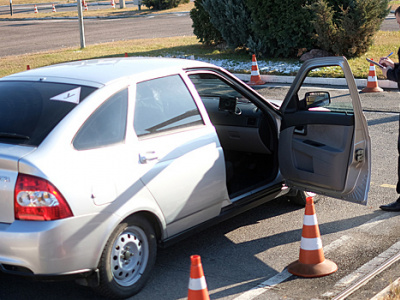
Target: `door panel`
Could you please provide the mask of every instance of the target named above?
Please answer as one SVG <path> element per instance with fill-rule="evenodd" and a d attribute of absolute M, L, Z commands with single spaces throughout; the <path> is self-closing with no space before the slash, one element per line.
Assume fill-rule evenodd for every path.
<path fill-rule="evenodd" d="M 289 186 L 326 195 L 337 198 L 359 203 L 366 204 L 370 181 L 370 152 L 371 148 L 366 119 L 363 114 L 359 96 L 352 73 L 346 59 L 342 57 L 330 57 L 311 60 L 304 63 L 285 99 L 281 108 L 283 115 L 280 137 L 279 152 L 279 160 L 281 172 Z M 301 93 L 307 74 L 313 69 L 328 66 L 340 66 L 348 84 L 347 100 L 339 99 L 322 108 L 316 109 L 308 109 Z"/>
<path fill-rule="evenodd" d="M 353 127 L 349 126 L 331 125 L 326 124 L 322 125 L 309 125 L 305 126 L 305 130 L 306 134 L 297 134 L 294 126 L 286 129 L 281 132 L 281 143 L 291 146 L 283 148 L 280 154 L 287 158 L 282 161 L 284 171 L 294 165 L 292 171 L 297 173 L 292 175 L 300 182 L 304 184 L 311 184 L 323 188 L 330 188 L 336 190 L 342 190 L 344 189 L 350 150 L 352 146 L 352 137 Z M 284 177 L 288 174 L 283 173 Z"/>

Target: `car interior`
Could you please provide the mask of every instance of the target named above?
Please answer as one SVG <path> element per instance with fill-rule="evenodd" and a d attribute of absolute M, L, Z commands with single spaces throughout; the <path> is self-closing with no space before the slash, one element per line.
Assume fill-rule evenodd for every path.
<path fill-rule="evenodd" d="M 226 169 L 226 176 L 228 192 L 231 199 L 252 190 L 257 187 L 266 185 L 276 177 L 278 169 L 276 125 L 272 117 L 252 102 L 242 93 L 216 75 L 207 73 L 193 74 L 189 76 L 196 88 L 203 102 L 211 121 L 216 129 L 217 134 L 224 152 Z"/>

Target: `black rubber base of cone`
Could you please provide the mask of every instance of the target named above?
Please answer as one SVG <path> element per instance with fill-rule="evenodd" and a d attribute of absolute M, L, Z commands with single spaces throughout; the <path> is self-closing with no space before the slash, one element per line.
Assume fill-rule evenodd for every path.
<path fill-rule="evenodd" d="M 290 264 L 287 268 L 289 272 L 290 273 L 297 276 L 302 277 L 306 277 L 310 278 L 315 277 L 320 277 L 324 276 L 329 275 L 337 271 L 338 267 L 337 266 L 333 261 L 326 259 L 322 262 L 317 264 L 308 264 L 300 263 L 299 260 L 296 261 Z"/>

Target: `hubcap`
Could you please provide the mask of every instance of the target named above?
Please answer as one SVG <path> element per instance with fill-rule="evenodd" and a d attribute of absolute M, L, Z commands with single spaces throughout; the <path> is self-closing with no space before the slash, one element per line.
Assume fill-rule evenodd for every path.
<path fill-rule="evenodd" d="M 149 250 L 149 246 L 146 235 L 142 229 L 133 225 L 123 231 L 114 242 L 111 254 L 111 268 L 115 281 L 122 286 L 130 286 L 140 279 L 147 265 Z"/>

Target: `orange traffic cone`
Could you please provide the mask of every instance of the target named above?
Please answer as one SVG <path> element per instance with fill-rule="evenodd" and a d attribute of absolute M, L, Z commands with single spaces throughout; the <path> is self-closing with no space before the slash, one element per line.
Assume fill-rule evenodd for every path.
<path fill-rule="evenodd" d="M 378 82 L 377 81 L 375 65 L 372 63 L 370 63 L 369 74 L 368 76 L 367 87 L 362 90 L 362 92 L 381 92 L 384 90 L 378 86 Z"/>
<path fill-rule="evenodd" d="M 288 271 L 292 274 L 302 277 L 319 277 L 331 274 L 337 271 L 337 265 L 332 261 L 325 259 L 322 247 L 322 242 L 320 237 L 320 233 L 315 211 L 315 209 L 312 197 L 307 197 L 306 200 L 305 214 L 304 216 L 302 233 L 299 259 L 288 266 Z"/>
<path fill-rule="evenodd" d="M 191 267 L 189 284 L 188 291 L 188 300 L 210 300 L 206 282 L 201 262 L 201 259 L 199 255 L 193 255 L 189 258 L 191 258 Z"/>
<path fill-rule="evenodd" d="M 53 3 L 52 6 L 52 12 L 54 12 L 55 14 L 56 10 L 55 5 Z"/>
<path fill-rule="evenodd" d="M 256 57 L 253 53 L 252 58 L 251 76 L 249 84 L 247 85 L 260 85 L 265 84 L 265 82 L 261 80 L 261 77 L 259 72 L 258 65 L 256 59 Z"/>
<path fill-rule="evenodd" d="M 84 11 L 88 11 L 88 6 L 86 2 L 85 1 L 84 7 Z"/>
<path fill-rule="evenodd" d="M 112 8 L 116 9 L 115 8 L 115 1 L 113 0 L 111 0 L 111 4 Z"/>
<path fill-rule="evenodd" d="M 36 5 L 34 5 L 34 13 L 38 13 L 38 10 Z"/>

